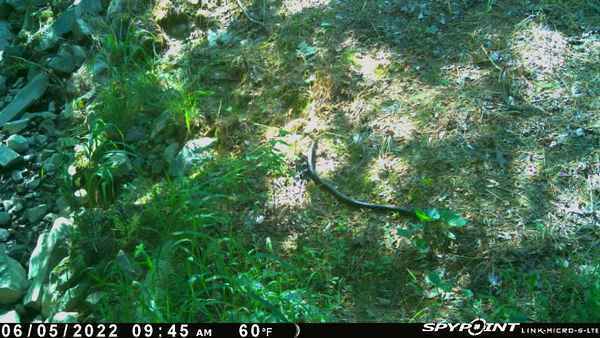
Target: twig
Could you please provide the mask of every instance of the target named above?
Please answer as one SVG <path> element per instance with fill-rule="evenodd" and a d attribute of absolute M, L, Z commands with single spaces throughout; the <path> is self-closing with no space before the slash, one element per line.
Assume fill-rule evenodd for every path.
<path fill-rule="evenodd" d="M 236 2 L 238 6 L 241 10 L 248 20 L 256 24 L 257 24 L 266 29 L 266 27 L 264 23 L 252 17 L 247 10 L 240 0 L 236 0 Z"/>

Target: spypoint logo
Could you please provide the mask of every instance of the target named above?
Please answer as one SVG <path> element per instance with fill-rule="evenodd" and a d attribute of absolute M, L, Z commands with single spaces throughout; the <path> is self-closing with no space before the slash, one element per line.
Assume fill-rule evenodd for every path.
<path fill-rule="evenodd" d="M 487 323 L 484 319 L 478 318 L 469 323 L 458 323 L 454 324 L 450 323 L 425 323 L 422 330 L 424 332 L 437 332 L 447 330 L 450 332 L 468 332 L 472 336 L 478 336 L 485 332 L 514 332 L 519 323 Z"/>

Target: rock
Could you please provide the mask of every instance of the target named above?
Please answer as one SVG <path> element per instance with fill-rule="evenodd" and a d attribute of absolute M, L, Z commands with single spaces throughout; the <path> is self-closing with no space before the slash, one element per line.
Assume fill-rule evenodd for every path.
<path fill-rule="evenodd" d="M 0 314 L 0 323 L 20 323 L 20 317 L 17 311 L 13 310 L 6 312 Z"/>
<path fill-rule="evenodd" d="M 8 147 L 15 151 L 16 152 L 21 154 L 25 152 L 29 149 L 29 143 L 28 139 L 22 136 L 17 134 L 13 134 L 8 138 L 6 142 Z"/>
<path fill-rule="evenodd" d="M 4 211 L 0 211 L 0 226 L 5 226 L 10 224 L 11 220 L 11 216 L 8 212 Z"/>
<path fill-rule="evenodd" d="M 125 176 L 129 174 L 133 168 L 133 167 L 126 153 L 121 151 L 116 151 L 105 154 L 104 163 L 108 165 L 112 175 L 116 178 Z"/>
<path fill-rule="evenodd" d="M 139 127 L 134 126 L 134 127 L 128 129 L 125 136 L 125 141 L 128 142 L 135 143 L 133 142 L 138 142 L 145 139 L 146 137 L 144 129 Z"/>
<path fill-rule="evenodd" d="M 25 111 L 30 105 L 41 97 L 45 92 L 48 86 L 48 75 L 44 73 L 40 73 L 33 78 L 28 84 L 19 91 L 10 104 L 5 107 L 0 113 L 0 126 L 1 126 L 17 117 Z"/>
<path fill-rule="evenodd" d="M 212 158 L 212 155 L 209 151 L 211 146 L 216 142 L 215 138 L 202 137 L 202 138 L 195 139 L 188 141 L 177 155 L 171 165 L 171 175 L 176 177 L 187 175 L 195 167 Z"/>
<path fill-rule="evenodd" d="M 26 272 L 19 262 L 4 254 L 0 253 L 0 304 L 13 304 L 18 301 L 27 289 L 28 283 Z"/>
<path fill-rule="evenodd" d="M 67 256 L 53 268 L 49 275 L 48 282 L 44 289 L 42 300 L 41 314 L 48 318 L 54 313 L 73 310 L 78 307 L 79 303 L 83 302 L 87 295 L 88 285 L 84 283 L 71 287 L 68 286 L 73 285 L 74 278 L 79 275 L 79 272 L 85 268 L 80 260 L 80 264 L 73 264 L 70 256 Z"/>
<path fill-rule="evenodd" d="M 97 308 L 104 297 L 106 297 L 106 293 L 104 292 L 95 292 L 88 294 L 85 299 L 84 302 L 85 305 L 92 309 Z"/>
<path fill-rule="evenodd" d="M 29 262 L 28 277 L 31 282 L 31 285 L 26 294 L 23 303 L 26 306 L 39 310 L 41 307 L 43 286 L 47 281 L 52 268 L 67 255 L 68 251 L 67 241 L 74 226 L 72 220 L 62 217 L 58 217 L 54 222 L 52 228 L 48 231 L 44 231 L 38 238 L 36 246 L 31 255 Z"/>
<path fill-rule="evenodd" d="M 23 118 L 21 119 L 5 123 L 3 127 L 3 129 L 9 133 L 18 133 L 27 128 L 28 124 L 29 124 L 30 120 L 29 118 Z"/>
<path fill-rule="evenodd" d="M 73 56 L 74 61 L 77 67 L 81 66 L 85 60 L 87 56 L 86 50 L 82 47 L 78 45 L 72 45 L 70 49 L 70 51 Z"/>
<path fill-rule="evenodd" d="M 7 4 L 5 0 L 0 0 L 0 19 L 4 19 L 6 18 L 12 13 L 13 9 Z"/>
<path fill-rule="evenodd" d="M 7 168 L 12 166 L 20 162 L 22 159 L 19 154 L 15 152 L 15 151 L 8 147 L 3 145 L 0 145 L 0 169 L 3 168 Z"/>
<path fill-rule="evenodd" d="M 14 37 L 10 29 L 10 24 L 6 21 L 0 20 L 0 51 L 4 50 L 11 44 Z"/>
<path fill-rule="evenodd" d="M 73 55 L 64 48 L 61 48 L 57 54 L 48 61 L 48 67 L 62 73 L 69 74 L 75 70 L 76 66 L 75 61 Z"/>
<path fill-rule="evenodd" d="M 5 95 L 7 91 L 7 87 L 6 83 L 7 79 L 5 76 L 1 75 L 0 76 L 0 96 L 4 96 Z"/>
<path fill-rule="evenodd" d="M 74 3 L 74 4 L 62 12 L 49 28 L 42 32 L 41 33 L 42 38 L 37 49 L 40 51 L 46 51 L 56 46 L 60 38 L 70 32 L 79 33 L 73 31 L 82 29 L 78 20 L 82 21 L 84 16 L 96 16 L 102 9 L 102 5 L 101 0 L 81 0 Z"/>
<path fill-rule="evenodd" d="M 48 207 L 46 204 L 42 204 L 35 207 L 27 209 L 25 212 L 25 216 L 29 223 L 33 224 L 38 222 L 43 219 L 43 218 L 46 214 L 48 211 Z"/>
<path fill-rule="evenodd" d="M 79 313 L 75 312 L 60 312 L 55 314 L 50 318 L 45 321 L 48 323 L 78 323 L 79 321 Z"/>
<path fill-rule="evenodd" d="M 111 0 L 107 10 L 107 16 L 106 14 L 107 19 L 111 19 L 117 16 L 123 12 L 124 8 L 124 1 L 122 0 Z"/>
<path fill-rule="evenodd" d="M 0 242 L 6 242 L 10 236 L 10 232 L 6 229 L 2 228 L 0 228 Z"/>
<path fill-rule="evenodd" d="M 175 118 L 174 120 L 173 114 L 168 111 L 165 111 L 159 116 L 154 125 L 151 132 L 151 139 L 155 139 L 161 134 L 168 137 L 170 133 L 174 130 Z"/>
<path fill-rule="evenodd" d="M 11 179 L 16 183 L 20 183 L 23 181 L 23 177 L 22 172 L 21 170 L 14 170 L 11 174 Z"/>
<path fill-rule="evenodd" d="M 22 203 L 20 201 L 16 201 L 13 206 L 9 209 L 8 208 L 8 213 L 12 215 L 19 213 L 24 208 Z"/>

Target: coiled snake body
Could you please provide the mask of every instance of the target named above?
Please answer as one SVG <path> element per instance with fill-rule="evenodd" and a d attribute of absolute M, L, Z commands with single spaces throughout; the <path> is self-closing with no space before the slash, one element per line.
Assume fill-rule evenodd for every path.
<path fill-rule="evenodd" d="M 316 159 L 316 155 L 318 144 L 317 140 L 314 140 L 307 155 L 308 168 L 310 175 L 314 181 L 323 187 L 341 201 L 349 205 L 360 208 L 372 209 L 376 210 L 396 212 L 406 216 L 416 216 L 414 209 L 405 208 L 393 205 L 388 205 L 374 204 L 363 201 L 357 200 L 341 192 L 335 188 L 333 184 L 324 180 L 317 174 L 315 165 Z"/>

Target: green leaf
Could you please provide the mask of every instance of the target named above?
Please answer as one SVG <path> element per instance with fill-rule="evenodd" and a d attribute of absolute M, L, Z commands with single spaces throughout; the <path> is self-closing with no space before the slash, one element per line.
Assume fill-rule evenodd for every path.
<path fill-rule="evenodd" d="M 468 222 L 467 220 L 458 215 L 455 215 L 447 221 L 448 225 L 452 227 L 461 227 L 465 226 Z"/>
<path fill-rule="evenodd" d="M 396 230 L 397 234 L 400 236 L 407 237 L 407 238 L 411 236 L 414 233 L 408 229 L 403 228 L 399 227 Z"/>
<path fill-rule="evenodd" d="M 439 220 L 440 218 L 440 214 L 438 210 L 434 208 L 430 208 L 432 209 L 426 209 L 426 212 L 429 217 L 433 220 Z"/>
<path fill-rule="evenodd" d="M 416 215 L 418 219 L 424 222 L 429 222 L 433 220 L 425 211 L 418 209 L 415 210 L 415 215 Z"/>
<path fill-rule="evenodd" d="M 415 239 L 414 242 L 414 244 L 418 251 L 423 254 L 428 253 L 430 249 L 428 243 L 423 239 Z"/>
<path fill-rule="evenodd" d="M 448 231 L 447 233 L 447 237 L 451 239 L 452 240 L 456 240 L 456 235 L 452 232 Z"/>

